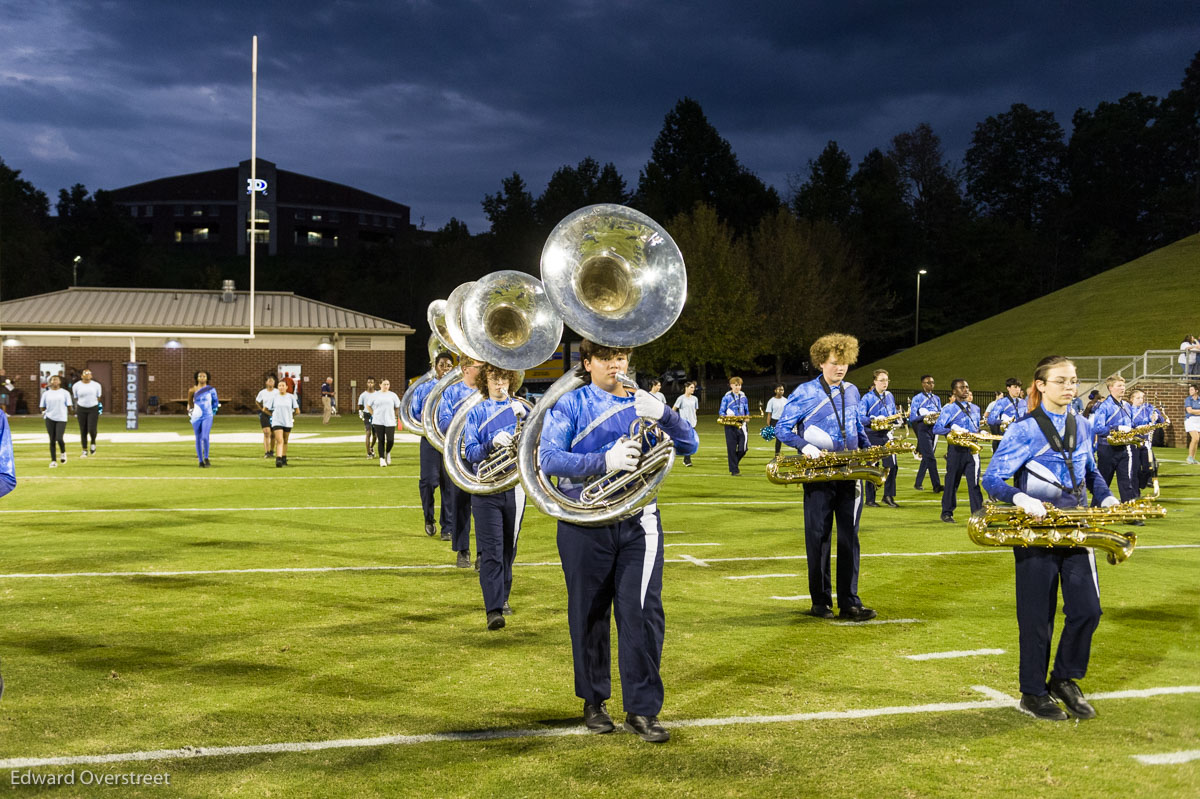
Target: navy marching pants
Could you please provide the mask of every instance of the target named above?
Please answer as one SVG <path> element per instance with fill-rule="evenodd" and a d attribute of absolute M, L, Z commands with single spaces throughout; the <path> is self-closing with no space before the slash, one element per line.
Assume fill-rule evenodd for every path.
<path fill-rule="evenodd" d="M 1136 463 L 1135 469 L 1136 481 L 1139 491 L 1148 487 L 1157 470 L 1157 462 L 1151 446 L 1149 442 L 1134 448 Z"/>
<path fill-rule="evenodd" d="M 883 497 L 895 498 L 898 467 L 898 459 L 894 454 L 881 460 L 881 464 L 887 471 L 883 491 Z M 887 431 L 872 431 L 868 430 L 867 435 L 872 446 L 882 446 L 888 442 Z M 876 485 L 869 481 L 864 481 L 865 499 L 869 502 L 874 502 L 876 498 Z"/>
<path fill-rule="evenodd" d="M 656 716 L 662 708 L 664 691 L 659 672 L 665 629 L 665 617 L 661 600 L 663 560 L 662 525 L 654 502 L 634 516 L 602 527 L 584 527 L 558 521 L 557 542 L 568 594 L 568 618 L 573 655 L 576 695 L 592 705 L 609 699 L 611 692 L 610 615 L 615 610 L 619 649 L 618 666 L 622 684 L 623 711 L 637 715 Z"/>
<path fill-rule="evenodd" d="M 1132 445 L 1114 447 L 1101 440 L 1097 446 L 1098 469 L 1106 483 L 1111 485 L 1114 475 L 1116 478 L 1120 502 L 1126 502 L 1141 496 L 1137 484 L 1137 466 Z M 1093 497 L 1093 506 L 1098 506 L 1098 501 Z"/>
<path fill-rule="evenodd" d="M 969 448 L 955 445 L 948 445 L 945 489 L 942 495 L 942 513 L 953 513 L 957 505 L 957 491 L 964 474 L 967 478 L 969 505 L 972 513 L 982 508 L 984 503 L 980 486 L 980 459 L 978 454 L 973 454 Z"/>
<path fill-rule="evenodd" d="M 830 577 L 831 538 L 835 518 L 837 525 L 837 603 L 839 608 L 861 607 L 862 603 L 857 594 L 860 552 L 858 530 L 862 507 L 862 481 L 842 481 L 804 483 L 804 519 L 809 589 L 812 606 L 833 606 Z"/>
<path fill-rule="evenodd" d="M 914 423 L 917 439 L 917 450 L 921 457 L 921 462 L 915 480 L 915 487 L 920 490 L 924 476 L 928 472 L 930 476 L 932 486 L 936 491 L 942 485 L 937 466 L 935 454 L 936 438 L 933 433 L 933 425 L 927 425 L 921 420 Z"/>
<path fill-rule="evenodd" d="M 1062 587 L 1064 624 L 1051 673 L 1051 678 L 1079 680 L 1085 676 L 1090 655 L 1091 640 L 1101 615 L 1094 550 L 1083 548 L 1055 548 L 1015 547 L 1016 603 L 1020 650 L 1019 682 L 1021 692 L 1038 696 L 1047 694 L 1046 679 L 1060 581 Z"/>
<path fill-rule="evenodd" d="M 748 448 L 748 434 L 745 425 L 724 426 L 726 442 L 728 466 L 731 474 L 737 474 L 740 470 L 740 462 L 747 452 Z"/>
<path fill-rule="evenodd" d="M 470 500 L 474 520 L 477 554 L 479 565 L 479 579 L 486 612 L 499 611 L 508 600 L 512 585 L 512 567 L 515 557 L 525 502 L 524 489 L 519 485 L 507 491 L 491 495 L 471 495 Z"/>
<path fill-rule="evenodd" d="M 470 551 L 471 513 L 471 495 L 461 489 L 451 481 L 447 480 L 442 487 L 442 499 L 443 507 L 448 507 L 452 545 L 452 549 L 457 552 Z"/>
<path fill-rule="evenodd" d="M 443 470 L 443 457 L 423 436 L 419 444 L 420 476 L 418 485 L 423 510 L 425 524 L 434 523 L 434 489 L 440 490 L 442 499 L 440 513 L 440 529 L 450 531 L 450 516 L 445 487 L 449 481 Z"/>

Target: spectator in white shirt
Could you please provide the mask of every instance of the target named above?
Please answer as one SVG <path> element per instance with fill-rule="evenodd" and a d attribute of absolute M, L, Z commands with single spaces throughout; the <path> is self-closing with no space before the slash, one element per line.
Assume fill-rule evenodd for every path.
<path fill-rule="evenodd" d="M 91 370 L 85 368 L 79 381 L 73 385 L 71 390 L 75 403 L 75 412 L 79 425 L 82 451 L 81 457 L 86 459 L 89 455 L 88 441 L 90 436 L 90 454 L 95 454 L 102 389 L 99 383 L 93 380 Z"/>
<path fill-rule="evenodd" d="M 393 447 L 397 422 L 397 416 L 400 406 L 400 398 L 390 390 L 390 381 L 385 378 L 380 383 L 380 389 L 367 397 L 365 409 L 371 416 L 381 467 L 391 465 L 390 453 Z"/>
<path fill-rule="evenodd" d="M 697 383 L 693 381 L 685 383 L 684 393 L 677 397 L 673 407 L 685 421 L 695 429 L 698 423 L 698 399 L 694 394 Z M 691 455 L 684 455 L 684 464 L 688 467 L 692 466 Z"/>
<path fill-rule="evenodd" d="M 65 431 L 69 409 L 72 405 L 71 393 L 61 387 L 61 380 L 58 375 L 49 377 L 47 390 L 42 394 L 40 403 L 50 439 L 51 469 L 58 466 L 59 458 L 56 452 L 56 444 L 61 452 L 61 462 L 65 463 L 67 459 L 65 449 Z"/>

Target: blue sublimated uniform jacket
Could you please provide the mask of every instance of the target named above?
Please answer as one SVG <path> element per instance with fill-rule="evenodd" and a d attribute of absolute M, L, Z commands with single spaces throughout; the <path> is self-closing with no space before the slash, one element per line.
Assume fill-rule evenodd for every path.
<path fill-rule="evenodd" d="M 205 385 L 197 390 L 193 396 L 193 406 L 200 408 L 199 417 L 214 416 L 219 403 L 216 388 L 210 385 Z"/>
<path fill-rule="evenodd" d="M 489 398 L 482 401 L 468 411 L 464 432 L 464 458 L 474 473 L 477 465 L 488 457 L 494 449 L 493 440 L 499 432 L 504 431 L 512 434 L 516 431 L 517 417 L 512 408 L 512 400 L 497 401 Z"/>
<path fill-rule="evenodd" d="M 1166 421 L 1167 417 L 1150 403 L 1146 402 L 1139 406 L 1131 406 L 1131 410 L 1132 426 L 1136 427 L 1151 424 L 1157 424 Z"/>
<path fill-rule="evenodd" d="M 1092 443 L 1093 429 L 1088 419 L 1068 408 L 1065 414 L 1046 413 L 1056 431 L 1065 439 L 1067 417 L 1074 416 L 1076 425 L 1075 445 L 1070 455 L 1071 469 L 1068 469 L 1064 453 L 1054 451 L 1033 415 L 1026 415 L 1011 424 L 990 461 L 982 480 L 983 487 L 992 497 L 1010 503 L 1019 491 L 1037 500 L 1048 502 L 1059 508 L 1067 509 L 1085 505 L 1085 494 L 1073 494 L 1072 468 L 1077 488 L 1090 490 L 1094 498 L 1101 501 L 1112 495 L 1097 469 Z M 1013 479 L 1013 486 L 1006 483 L 1008 479 Z"/>
<path fill-rule="evenodd" d="M 1011 399 L 1007 394 L 995 402 L 991 412 L 987 417 L 986 421 L 992 425 L 997 426 L 1006 421 L 1011 422 L 1023 416 L 1028 412 L 1026 398 Z"/>
<path fill-rule="evenodd" d="M 430 379 L 417 386 L 413 391 L 410 402 L 410 406 L 413 417 L 419 421 L 422 417 L 423 409 L 425 400 L 432 391 L 437 382 L 437 379 Z"/>
<path fill-rule="evenodd" d="M 466 399 L 477 390 L 460 381 L 450 386 L 443 392 L 441 401 L 437 409 L 437 420 L 439 429 L 443 434 L 447 430 L 457 410 Z"/>
<path fill-rule="evenodd" d="M 740 393 L 735 397 L 732 391 L 725 393 L 722 399 L 719 410 L 719 415 L 724 416 L 728 410 L 732 410 L 735 416 L 749 416 L 749 405 L 747 396 L 744 392 Z"/>
<path fill-rule="evenodd" d="M 589 383 L 562 397 L 546 415 L 540 442 L 539 467 L 545 473 L 559 478 L 558 489 L 568 497 L 577 498 L 585 485 L 586 478 L 606 474 L 605 453 L 619 438 L 628 434 L 631 424 L 636 418 L 633 395 L 617 397 Z M 676 452 L 681 455 L 694 454 L 698 448 L 698 438 L 694 428 L 672 409 L 667 408 L 658 423 L 673 440 Z"/>
<path fill-rule="evenodd" d="M 860 425 L 865 431 L 869 431 L 872 418 L 884 416 L 893 416 L 897 411 L 895 400 L 891 392 L 885 390 L 881 397 L 873 388 L 861 397 L 857 410 Z"/>
<path fill-rule="evenodd" d="M 16 480 L 12 439 L 7 416 L 4 411 L 0 409 L 0 498 L 16 488 Z"/>
<path fill-rule="evenodd" d="M 1090 420 L 1093 432 L 1101 442 L 1107 443 L 1107 437 L 1110 432 L 1116 431 L 1118 427 L 1124 425 L 1133 426 L 1132 406 L 1124 400 L 1118 402 L 1110 395 L 1094 409 Z"/>
<path fill-rule="evenodd" d="M 923 409 L 931 413 L 938 413 L 942 408 L 942 404 L 940 400 L 936 395 L 931 393 L 922 392 L 914 396 L 911 405 L 908 419 L 911 422 L 919 421 L 925 414 L 920 413 Z"/>
<path fill-rule="evenodd" d="M 828 386 L 830 394 L 826 394 L 823 378 L 819 378 L 801 384 L 792 392 L 776 427 L 776 437 L 788 446 L 801 450 L 807 442 L 827 452 L 870 447 L 870 443 L 859 420 L 858 408 L 862 398 L 857 387 L 845 381 L 835 386 Z M 798 425 L 802 426 L 803 434 L 796 431 Z"/>
<path fill-rule="evenodd" d="M 946 435 L 951 432 L 952 426 L 958 426 L 975 433 L 979 432 L 980 426 L 980 409 L 973 403 L 961 403 L 952 401 L 943 407 L 938 418 L 933 424 L 933 434 L 938 435 Z"/>

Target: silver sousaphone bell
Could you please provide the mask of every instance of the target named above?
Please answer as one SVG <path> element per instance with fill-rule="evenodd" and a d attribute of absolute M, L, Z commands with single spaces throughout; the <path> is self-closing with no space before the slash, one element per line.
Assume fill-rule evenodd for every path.
<path fill-rule="evenodd" d="M 430 369 L 415 380 L 406 389 L 401 400 L 400 414 L 402 423 L 407 430 L 421 436 L 425 435 L 422 419 L 413 413 L 412 405 L 417 387 L 429 381 L 437 379 L 435 359 L 439 351 L 447 350 L 455 354 L 459 352 L 456 346 L 449 340 L 444 321 L 446 300 L 438 299 L 431 302 L 427 309 L 427 321 L 432 332 L 427 343 L 430 365 Z"/>
<path fill-rule="evenodd" d="M 597 344 L 612 347 L 636 347 L 657 339 L 677 321 L 686 299 L 687 277 L 682 254 L 668 233 L 651 218 L 631 208 L 612 204 L 588 206 L 571 214 L 557 225 L 545 243 L 541 260 L 542 280 L 551 301 L 563 318 L 566 325 Z M 634 472 L 611 472 L 588 484 L 577 501 L 564 495 L 539 468 L 539 444 L 546 413 L 566 394 L 584 385 L 584 379 L 568 372 L 549 389 L 528 417 L 518 448 L 518 469 L 527 494 L 542 512 L 557 519 L 584 526 L 600 526 L 628 516 L 652 501 L 675 460 L 670 440 L 654 421 L 640 419 L 628 437 L 655 443 Z"/>
<path fill-rule="evenodd" d="M 462 379 L 461 363 L 438 380 L 424 402 L 421 421 L 427 441 L 440 453 L 444 450 L 445 435 L 437 425 L 438 408 L 444 393 L 449 387 Z M 463 298 L 475 281 L 471 281 L 457 286 L 447 300 L 442 318 L 445 340 L 459 355 L 476 360 L 481 360 L 470 351 L 464 340 L 464 335 L 460 318 Z"/>

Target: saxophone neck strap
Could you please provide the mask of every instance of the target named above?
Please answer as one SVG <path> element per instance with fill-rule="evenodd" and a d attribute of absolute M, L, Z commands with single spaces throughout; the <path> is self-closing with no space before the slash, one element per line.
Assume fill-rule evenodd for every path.
<path fill-rule="evenodd" d="M 1031 414 L 1035 420 L 1053 451 L 1060 453 L 1066 466 L 1072 484 L 1070 489 L 1071 493 L 1078 497 L 1082 494 L 1083 486 L 1076 476 L 1074 468 L 1073 455 L 1077 441 L 1077 420 L 1073 413 L 1067 412 L 1066 417 L 1064 435 L 1058 433 L 1043 406 L 1039 405 Z"/>

